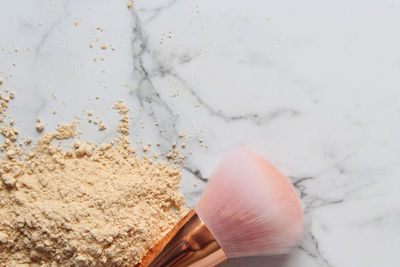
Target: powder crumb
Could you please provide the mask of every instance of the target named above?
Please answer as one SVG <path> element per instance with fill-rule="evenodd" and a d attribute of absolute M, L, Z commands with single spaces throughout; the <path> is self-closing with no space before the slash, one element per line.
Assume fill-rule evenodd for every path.
<path fill-rule="evenodd" d="M 24 143 L 27 145 L 31 144 L 32 143 L 32 139 L 31 138 L 27 138 Z"/>
<path fill-rule="evenodd" d="M 99 47 L 104 50 L 108 48 L 107 47 L 105 44 L 103 44 Z"/>
<path fill-rule="evenodd" d="M 183 138 L 187 135 L 184 133 L 180 133 L 179 136 L 181 138 Z"/>
<path fill-rule="evenodd" d="M 80 24 L 79 21 L 74 21 L 74 25 L 77 26 Z"/>
<path fill-rule="evenodd" d="M 187 147 L 186 146 L 186 143 L 182 143 L 181 146 L 183 148 Z"/>
<path fill-rule="evenodd" d="M 57 128 L 57 132 L 55 136 L 58 139 L 67 139 L 71 138 L 75 136 L 75 128 L 76 122 L 71 123 L 73 124 L 65 124 L 61 125 Z"/>
<path fill-rule="evenodd" d="M 7 155 L 9 159 L 13 159 L 15 157 L 16 153 L 17 152 L 13 149 L 9 149 L 6 154 L 7 154 Z"/>
<path fill-rule="evenodd" d="M 106 130 L 106 126 L 102 123 L 104 122 L 100 122 L 99 125 L 99 129 L 98 127 L 99 131 L 103 131 Z"/>
<path fill-rule="evenodd" d="M 89 43 L 89 47 L 92 48 L 93 48 L 93 43 Z"/>
<path fill-rule="evenodd" d="M 52 114 L 55 115 L 57 114 L 57 111 L 55 110 L 53 110 Z"/>
<path fill-rule="evenodd" d="M 1 130 L 1 134 L 5 137 L 9 139 L 9 140 L 13 142 L 17 140 L 18 136 L 18 131 L 17 129 L 12 127 L 2 126 L 0 130 Z"/>
<path fill-rule="evenodd" d="M 45 126 L 43 125 L 45 124 L 39 123 L 36 124 L 36 129 L 38 132 L 42 132 L 43 131 Z"/>
<path fill-rule="evenodd" d="M 132 1 L 128 1 L 127 4 L 127 8 L 130 9 L 132 8 L 133 2 Z"/>
<path fill-rule="evenodd" d="M 88 116 L 92 116 L 93 115 L 93 111 L 89 111 L 87 112 Z"/>
<path fill-rule="evenodd" d="M 1 179 L 6 186 L 11 187 L 15 186 L 16 182 L 16 179 L 11 175 L 7 173 L 1 175 Z"/>
<path fill-rule="evenodd" d="M 8 238 L 7 234 L 0 232 L 0 244 L 3 243 L 3 244 L 7 242 Z"/>
<path fill-rule="evenodd" d="M 3 83 L 3 80 L 1 76 L 0 78 L 0 85 L 4 84 Z"/>

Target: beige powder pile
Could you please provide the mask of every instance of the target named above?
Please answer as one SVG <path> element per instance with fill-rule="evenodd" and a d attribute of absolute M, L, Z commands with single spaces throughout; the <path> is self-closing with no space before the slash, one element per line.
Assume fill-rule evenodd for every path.
<path fill-rule="evenodd" d="M 53 144 L 55 140 L 74 138 L 76 124 L 60 125 L 56 132 L 43 134 L 33 148 L 27 151 L 14 145 L 16 132 L 8 133 L 12 128 L 4 126 L 5 141 L 0 148 L 5 152 L 0 162 L 0 266 L 16 266 L 22 264 L 28 266 L 131 266 L 137 264 L 150 248 L 158 242 L 182 217 L 187 212 L 182 195 L 178 191 L 179 182 L 181 177 L 179 168 L 164 162 L 153 163 L 151 159 L 137 157 L 127 138 L 129 131 L 128 110 L 120 101 L 115 106 L 121 115 L 121 122 L 119 126 L 121 137 L 116 141 L 96 146 L 78 141 L 69 149 L 63 149 Z"/>

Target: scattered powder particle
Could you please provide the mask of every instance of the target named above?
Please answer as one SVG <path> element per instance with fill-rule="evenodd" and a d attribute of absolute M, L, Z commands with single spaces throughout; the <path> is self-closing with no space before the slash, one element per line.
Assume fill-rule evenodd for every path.
<path fill-rule="evenodd" d="M 45 124 L 39 123 L 36 124 L 36 129 L 38 132 L 42 132 L 43 131 L 45 126 L 43 125 Z"/>
<path fill-rule="evenodd" d="M 186 143 L 182 143 L 181 146 L 183 148 L 187 147 L 186 146 Z"/>
<path fill-rule="evenodd" d="M 3 80 L 0 76 L 0 85 L 4 84 L 3 83 Z"/>
<path fill-rule="evenodd" d="M 99 58 L 102 60 L 100 61 L 104 61 L 104 57 Z"/>
<path fill-rule="evenodd" d="M 79 25 L 79 21 L 74 21 L 74 25 L 77 26 Z"/>
<path fill-rule="evenodd" d="M 201 144 L 203 141 L 203 139 L 200 138 L 199 141 Z"/>
<path fill-rule="evenodd" d="M 147 152 L 149 148 L 147 146 L 143 146 L 142 148 L 143 152 Z"/>
<path fill-rule="evenodd" d="M 180 138 L 184 138 L 186 134 L 184 133 L 180 133 L 179 136 Z"/>
<path fill-rule="evenodd" d="M 132 1 L 128 1 L 127 4 L 127 8 L 130 9 L 132 8 L 133 2 Z"/>
<path fill-rule="evenodd" d="M 36 120 L 37 123 L 40 123 L 41 121 L 40 117 L 37 117 Z"/>
<path fill-rule="evenodd" d="M 89 43 L 89 47 L 92 48 L 93 48 L 93 43 Z"/>
<path fill-rule="evenodd" d="M 55 115 L 56 115 L 57 111 L 55 110 L 53 110 L 52 114 Z"/>
<path fill-rule="evenodd" d="M 166 162 L 153 163 L 151 159 L 137 157 L 128 140 L 129 123 L 127 115 L 128 109 L 119 101 L 114 107 L 121 115 L 120 124 L 118 129 L 122 136 L 116 141 L 96 146 L 89 142 L 76 141 L 72 147 L 62 149 L 61 144 L 55 145 L 53 141 L 75 138 L 75 123 L 60 125 L 55 132 L 42 134 L 32 149 L 24 151 L 24 157 L 14 146 L 12 142 L 7 141 L 6 157 L 0 158 L 0 266 L 135 266 L 148 251 L 153 246 L 189 211 L 183 204 L 184 198 L 178 191 L 181 176 L 179 168 Z M 183 160 L 174 149 L 171 153 L 171 158 L 178 161 Z M 30 143 L 31 139 L 26 139 L 25 143 Z"/>
<path fill-rule="evenodd" d="M 31 138 L 27 138 L 25 141 L 26 146 L 27 145 L 31 144 L 32 140 Z"/>
<path fill-rule="evenodd" d="M 93 111 L 89 111 L 86 113 L 90 116 L 94 115 L 93 114 Z"/>
<path fill-rule="evenodd" d="M 103 131 L 106 130 L 106 126 L 102 123 L 104 122 L 100 122 L 99 125 L 99 131 Z"/>
<path fill-rule="evenodd" d="M 174 143 L 176 142 L 172 143 L 172 147 L 175 148 L 176 147 L 176 143 Z"/>
<path fill-rule="evenodd" d="M 108 48 L 107 47 L 105 44 L 103 44 L 99 47 L 104 50 Z"/>

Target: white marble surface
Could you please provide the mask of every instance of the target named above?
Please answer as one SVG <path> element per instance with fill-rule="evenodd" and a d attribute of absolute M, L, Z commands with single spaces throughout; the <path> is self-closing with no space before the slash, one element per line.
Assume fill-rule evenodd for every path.
<path fill-rule="evenodd" d="M 84 110 L 93 110 L 95 115 L 103 118 L 109 130 L 99 133 L 94 126 L 82 122 L 80 127 L 85 133 L 83 138 L 102 140 L 116 136 L 117 115 L 110 108 L 119 97 L 131 108 L 133 119 L 133 140 L 154 143 L 161 142 L 161 150 L 166 151 L 181 131 L 194 138 L 184 140 L 187 144 L 183 186 L 189 204 L 193 205 L 201 192 L 207 178 L 220 154 L 236 144 L 244 144 L 268 158 L 290 177 L 301 196 L 306 216 L 305 234 L 300 246 L 290 256 L 277 258 L 256 258 L 233 260 L 231 266 L 310 267 L 322 266 L 333 267 L 400 267 L 400 0 L 274 1 L 216 1 L 206 0 L 134 1 L 132 10 L 127 10 L 126 1 L 88 0 L 36 0 L 26 1 L 2 0 L 0 20 L 0 75 L 4 80 L 4 86 L 16 92 L 16 99 L 9 109 L 23 135 L 35 137 L 34 120 L 38 115 L 46 124 L 46 130 L 51 130 L 61 121 L 69 122 Z M 165 131 L 160 134 L 155 124 L 156 120 Z M 200 147 L 199 138 L 209 147 Z M 109 47 L 105 50 L 99 48 L 103 43 Z M 103 31 L 96 30 L 96 26 L 103 27 Z M 201 182 L 197 188 L 192 185 Z"/>

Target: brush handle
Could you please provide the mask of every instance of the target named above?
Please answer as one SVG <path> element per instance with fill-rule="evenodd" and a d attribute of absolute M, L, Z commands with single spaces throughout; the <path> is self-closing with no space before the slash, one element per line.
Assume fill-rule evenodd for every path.
<path fill-rule="evenodd" d="M 215 239 L 194 210 L 192 210 L 153 248 L 149 252 L 142 260 L 138 267 L 213 267 L 225 261 L 227 257 Z"/>

